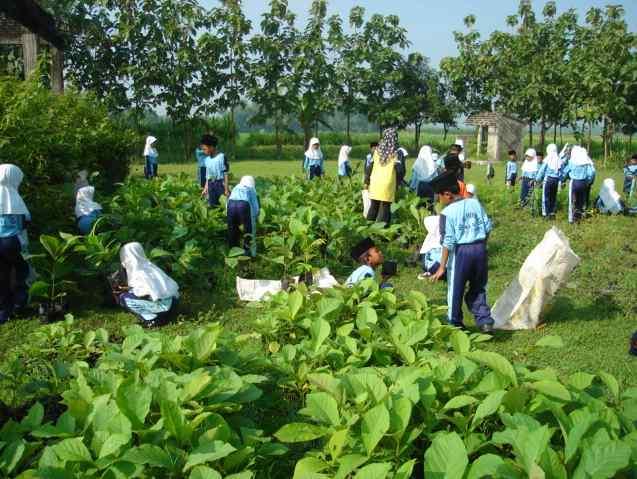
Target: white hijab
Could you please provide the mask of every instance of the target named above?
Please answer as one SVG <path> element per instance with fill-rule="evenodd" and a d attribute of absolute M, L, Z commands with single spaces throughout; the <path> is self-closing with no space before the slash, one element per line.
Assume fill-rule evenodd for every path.
<path fill-rule="evenodd" d="M 555 171 L 559 171 L 559 170 L 562 165 L 562 157 L 558 154 L 558 150 L 557 145 L 553 144 L 549 144 L 546 151 L 547 155 L 544 161 L 547 165 L 547 167 Z"/>
<path fill-rule="evenodd" d="M 0 214 L 4 215 L 6 214 L 25 215 L 30 218 L 30 213 L 22 198 L 18 192 L 18 189 L 23 179 L 24 175 L 20 168 L 12 164 L 2 164 L 0 167 Z"/>
<path fill-rule="evenodd" d="M 617 214 L 622 211 L 622 207 L 620 201 L 620 196 L 615 189 L 615 184 L 614 179 L 608 178 L 603 181 L 602 186 L 600 190 L 599 195 L 602 201 L 603 205 L 601 209 L 602 212 L 607 213 Z"/>
<path fill-rule="evenodd" d="M 324 157 L 320 148 L 320 143 L 318 138 L 315 137 L 311 138 L 308 147 L 304 155 L 311 159 L 318 160 L 320 160 Z M 314 149 L 312 145 L 319 144 L 319 148 L 318 149 Z"/>
<path fill-rule="evenodd" d="M 440 232 L 439 228 L 440 222 L 440 216 L 429 216 L 424 219 L 424 224 L 427 231 L 427 235 L 421 247 L 420 254 L 425 254 L 435 248 L 441 248 L 440 237 Z"/>
<path fill-rule="evenodd" d="M 147 136 L 143 154 L 144 158 L 146 156 L 152 155 L 153 156 L 157 156 L 157 152 L 155 148 L 152 146 L 157 140 L 157 138 L 153 136 Z"/>
<path fill-rule="evenodd" d="M 93 186 L 84 186 L 77 191 L 76 196 L 75 214 L 77 218 L 87 215 L 96 210 L 101 210 L 102 206 L 98 203 L 93 200 L 95 189 Z"/>
<path fill-rule="evenodd" d="M 425 144 L 420 150 L 417 158 L 414 163 L 413 167 L 413 171 L 417 173 L 418 177 L 426 180 L 436 174 L 436 165 L 434 160 L 431 146 Z"/>
<path fill-rule="evenodd" d="M 239 185 L 244 187 L 249 188 L 255 189 L 255 180 L 253 176 L 243 176 L 240 181 Z"/>
<path fill-rule="evenodd" d="M 349 155 L 353 147 L 346 145 L 341 146 L 339 153 L 338 162 L 339 166 L 349 161 Z"/>
<path fill-rule="evenodd" d="M 477 190 L 476 186 L 474 184 L 470 183 L 466 184 L 466 192 L 472 194 L 474 198 L 477 198 L 476 194 Z"/>
<path fill-rule="evenodd" d="M 137 297 L 150 296 L 153 301 L 175 297 L 179 297 L 179 288 L 176 282 L 146 258 L 142 245 L 136 242 L 132 242 L 123 246 L 120 251 L 120 260 L 122 265 L 126 270 L 128 286 Z"/>
<path fill-rule="evenodd" d="M 577 166 L 594 165 L 590 157 L 589 157 L 586 149 L 580 146 L 574 146 L 571 151 L 570 161 L 573 166 Z"/>
<path fill-rule="evenodd" d="M 530 148 L 525 151 L 525 159 L 522 166 L 522 172 L 533 172 L 537 171 L 538 167 L 537 156 L 536 149 Z M 531 157 L 531 160 L 528 160 L 526 157 Z"/>
<path fill-rule="evenodd" d="M 464 145 L 464 141 L 460 138 L 456 138 L 454 142 L 454 145 L 458 145 L 463 148 L 462 149 L 458 156 L 459 160 L 463 163 L 465 162 Z"/>

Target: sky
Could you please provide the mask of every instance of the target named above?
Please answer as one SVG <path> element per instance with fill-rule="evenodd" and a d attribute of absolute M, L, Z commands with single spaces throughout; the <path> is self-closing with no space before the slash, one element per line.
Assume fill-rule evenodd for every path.
<path fill-rule="evenodd" d="M 408 38 L 412 44 L 409 50 L 420 52 L 429 58 L 432 65 L 437 67 L 441 59 L 447 56 L 455 56 L 457 52 L 452 31 L 465 31 L 463 20 L 466 15 L 473 14 L 477 17 L 476 27 L 484 37 L 496 29 L 503 30 L 507 28 L 505 21 L 507 16 L 516 13 L 519 0 L 331 0 L 328 6 L 329 14 L 339 13 L 343 19 L 347 19 L 349 11 L 355 4 L 364 7 L 368 16 L 374 13 L 399 15 L 402 26 L 408 31 Z M 637 30 L 637 0 L 556 0 L 559 13 L 571 8 L 575 9 L 582 20 L 588 8 L 595 7 L 603 8 L 606 4 L 619 4 L 624 6 L 626 21 L 631 31 Z M 253 23 L 253 29 L 258 29 L 261 15 L 268 7 L 268 0 L 241 0 L 246 14 Z M 297 14 L 297 27 L 303 25 L 312 0 L 289 0 L 289 5 L 292 11 Z M 542 0 L 532 0 L 537 14 L 541 16 L 542 8 L 546 2 Z M 206 7 L 217 6 L 218 0 L 199 0 Z"/>

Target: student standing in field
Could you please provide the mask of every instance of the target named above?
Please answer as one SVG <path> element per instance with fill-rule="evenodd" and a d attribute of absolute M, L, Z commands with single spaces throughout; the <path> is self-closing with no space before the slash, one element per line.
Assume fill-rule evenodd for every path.
<path fill-rule="evenodd" d="M 157 177 L 158 171 L 158 153 L 155 145 L 157 141 L 157 138 L 153 136 L 147 136 L 143 154 L 145 161 L 145 165 L 144 172 L 146 179 L 151 179 Z"/>
<path fill-rule="evenodd" d="M 557 201 L 557 197 L 560 180 L 560 171 L 562 162 L 558 153 L 558 147 L 554 144 L 549 144 L 547 148 L 547 155 L 545 160 L 539 164 L 535 180 L 538 185 L 542 184 L 542 214 L 545 218 L 554 219 L 556 215 Z"/>
<path fill-rule="evenodd" d="M 202 192 L 202 196 L 207 196 L 209 206 L 218 206 L 220 203 L 220 196 L 224 195 L 229 196 L 228 179 L 228 167 L 225 159 L 225 155 L 217 150 L 218 141 L 216 137 L 208 134 L 202 136 L 201 145 L 203 151 L 206 156 L 205 162 L 206 172 L 206 182 Z"/>
<path fill-rule="evenodd" d="M 528 148 L 525 153 L 525 158 L 521 168 L 522 172 L 520 198 L 520 206 L 525 206 L 528 202 L 528 197 L 534 184 L 534 181 L 537 174 L 538 164 L 536 150 L 532 148 Z"/>
<path fill-rule="evenodd" d="M 373 161 L 367 170 L 364 183 L 369 192 L 370 204 L 367 219 L 371 221 L 382 222 L 389 226 L 391 219 L 391 205 L 395 200 L 397 186 L 404 176 L 404 164 L 402 160 L 402 155 L 399 150 L 397 128 L 388 128 L 384 130 L 382 139 L 373 155 Z"/>
<path fill-rule="evenodd" d="M 338 163 L 338 174 L 339 178 L 350 177 L 352 171 L 349 158 L 349 154 L 351 153 L 352 147 L 347 145 L 342 145 L 339 152 Z"/>
<path fill-rule="evenodd" d="M 637 154 L 633 154 L 624 167 L 623 174 L 624 172 L 623 191 L 629 198 L 635 194 L 637 187 Z"/>
<path fill-rule="evenodd" d="M 77 219 L 77 223 L 78 229 L 81 235 L 86 235 L 90 233 L 94 224 L 102 213 L 102 206 L 98 203 L 94 201 L 95 188 L 92 186 L 84 186 L 77 191 L 76 196 L 75 214 Z"/>
<path fill-rule="evenodd" d="M 18 192 L 19 186 L 23 179 L 23 174 L 19 167 L 11 164 L 1 164 L 0 169 L 0 324 L 9 320 L 11 315 L 26 306 L 28 297 L 27 278 L 29 274 L 29 267 L 22 255 L 28 243 L 26 231 L 26 225 L 32 219 L 29 210 Z M 12 288 L 12 276 L 15 280 Z"/>
<path fill-rule="evenodd" d="M 464 177 L 465 163 L 466 159 L 464 151 L 464 141 L 460 138 L 456 138 L 454 143 L 452 146 L 452 153 L 457 155 L 461 163 L 461 167 L 458 173 L 458 179 L 464 182 Z"/>
<path fill-rule="evenodd" d="M 307 151 L 305 151 L 303 167 L 307 177 L 310 180 L 316 177 L 322 177 L 324 173 L 324 156 L 321 150 L 319 139 L 313 136 L 310 140 Z"/>
<path fill-rule="evenodd" d="M 447 274 L 448 288 L 448 319 L 450 324 L 464 329 L 462 306 L 463 299 L 473 314 L 480 332 L 492 332 L 494 322 L 487 302 L 486 289 L 488 278 L 488 258 L 486 244 L 492 225 L 481 204 L 475 199 L 465 199 L 460 196 L 456 176 L 447 171 L 434 180 L 432 185 L 444 207 L 440 215 L 440 227 L 442 242 L 442 250 L 440 266 L 432 277 L 432 281 L 437 281 Z M 465 295 L 467 282 L 469 286 Z"/>
<path fill-rule="evenodd" d="M 508 150 L 508 160 L 506 165 L 505 182 L 508 190 L 515 187 L 516 180 L 517 176 L 517 154 L 515 150 Z"/>
<path fill-rule="evenodd" d="M 580 146 L 574 146 L 571 151 L 570 160 L 562 169 L 560 176 L 562 180 L 570 178 L 569 187 L 569 213 L 568 218 L 570 224 L 579 221 L 583 216 L 586 209 L 591 187 L 595 179 L 596 172 L 592 161 L 588 155 L 587 150 Z"/>
<path fill-rule="evenodd" d="M 240 243 L 243 236 L 243 245 L 246 255 L 256 256 L 256 225 L 260 210 L 259 202 L 256 191 L 255 179 L 251 176 L 243 176 L 238 185 L 233 188 L 228 200 L 227 209 L 228 239 L 228 243 L 229 247 L 239 247 Z"/>
<path fill-rule="evenodd" d="M 195 154 L 197 165 L 197 174 L 201 188 L 204 188 L 206 181 L 206 168 L 205 163 L 206 155 L 201 146 L 196 147 Z"/>
<path fill-rule="evenodd" d="M 425 199 L 430 209 L 433 209 L 434 203 L 434 193 L 431 187 L 430 182 L 434 179 L 437 174 L 437 168 L 433 156 L 431 146 L 426 145 L 421 148 L 417 158 L 414 163 L 409 186 L 419 197 Z"/>

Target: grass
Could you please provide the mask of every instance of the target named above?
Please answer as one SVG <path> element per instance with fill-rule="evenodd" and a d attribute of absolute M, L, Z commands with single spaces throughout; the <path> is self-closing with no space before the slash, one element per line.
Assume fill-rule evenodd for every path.
<path fill-rule="evenodd" d="M 637 327 L 637 244 L 633 242 L 636 218 L 595 216 L 578 225 L 568 225 L 565 216 L 565 195 L 561 192 L 557 225 L 569 238 L 573 249 L 582 259 L 566 286 L 560 290 L 544 317 L 546 326 L 536 331 L 496 332 L 492 341 L 484 344 L 484 348 L 538 367 L 552 367 L 562 376 L 578 371 L 592 372 L 606 371 L 615 375 L 624 387 L 637 386 L 637 358 L 627 354 L 629 337 Z M 466 181 L 477 184 L 478 194 L 490 199 L 485 205 L 496 226 L 489 241 L 490 263 L 488 293 L 489 301 L 492 305 L 519 269 L 525 258 L 552 224 L 540 218 L 532 218 L 527 210 L 517 210 L 514 205 L 518 190 L 507 194 L 502 183 L 503 171 L 501 165 L 496 165 L 496 182 L 489 186 L 484 179 L 484 166 L 468 170 Z M 166 328 L 176 334 L 183 333 L 204 322 L 221 320 L 228 329 L 240 332 L 250 331 L 256 312 L 237 301 L 233 291 L 233 278 L 228 270 L 218 278 L 216 289 L 208 294 L 194 295 L 184 292 L 177 321 Z M 78 324 L 86 330 L 103 327 L 118 337 L 123 326 L 135 323 L 132 316 L 102 304 L 108 295 L 101 292 L 85 292 L 72 308 Z M 241 161 L 233 163 L 231 167 L 235 179 L 245 174 L 264 177 L 300 173 L 301 159 L 271 162 L 257 161 Z M 416 289 L 425 293 L 434 304 L 444 304 L 446 299 L 446 285 L 417 280 L 418 268 L 402 264 L 393 283 L 399 292 Z M 9 322 L 0 328 L 0 364 L 13 348 L 24 345 L 29 333 L 41 327 L 36 319 Z M 159 164 L 160 175 L 185 172 L 195 177 L 195 162 L 188 164 Z M 560 335 L 566 346 L 560 349 L 533 348 L 542 335 Z M 604 177 L 612 177 L 621 186 L 621 169 L 599 172 L 598 187 Z M 335 175 L 336 161 L 328 161 L 326 166 L 329 175 Z M 133 165 L 132 174 L 141 175 L 141 165 Z M 466 312 L 467 323 L 471 323 L 471 315 Z"/>

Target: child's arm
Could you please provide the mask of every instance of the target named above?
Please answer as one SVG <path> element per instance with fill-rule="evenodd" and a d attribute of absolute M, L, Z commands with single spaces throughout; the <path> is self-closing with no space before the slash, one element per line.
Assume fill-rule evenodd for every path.
<path fill-rule="evenodd" d="M 448 260 L 449 252 L 448 248 L 443 245 L 440 262 L 440 265 L 438 269 L 431 277 L 431 281 L 434 282 L 440 279 L 445 274 L 446 270 L 446 265 Z"/>
<path fill-rule="evenodd" d="M 228 174 L 226 173 L 224 173 L 224 193 L 226 197 L 228 197 L 230 193 L 229 189 L 228 180 Z"/>

